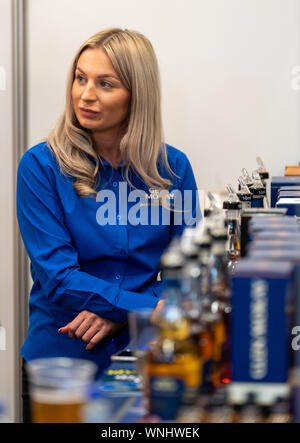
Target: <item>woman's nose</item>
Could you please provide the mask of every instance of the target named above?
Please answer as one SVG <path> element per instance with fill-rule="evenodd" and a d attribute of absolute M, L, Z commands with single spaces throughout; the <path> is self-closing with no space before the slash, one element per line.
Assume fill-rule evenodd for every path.
<path fill-rule="evenodd" d="M 84 89 L 82 93 L 81 99 L 88 101 L 94 100 L 97 98 L 94 86 L 89 83 L 88 83 Z"/>

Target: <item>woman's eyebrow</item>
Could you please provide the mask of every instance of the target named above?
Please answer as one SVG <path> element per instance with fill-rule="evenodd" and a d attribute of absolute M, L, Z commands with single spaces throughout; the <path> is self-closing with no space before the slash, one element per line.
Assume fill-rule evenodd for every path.
<path fill-rule="evenodd" d="M 119 78 L 112 73 L 106 73 L 108 74 L 103 74 L 96 77 L 99 78 L 103 78 L 112 77 L 116 79 L 117 80 L 119 80 Z M 84 74 L 85 75 L 86 75 L 84 71 L 78 66 L 77 65 L 76 70 L 78 70 Z"/>

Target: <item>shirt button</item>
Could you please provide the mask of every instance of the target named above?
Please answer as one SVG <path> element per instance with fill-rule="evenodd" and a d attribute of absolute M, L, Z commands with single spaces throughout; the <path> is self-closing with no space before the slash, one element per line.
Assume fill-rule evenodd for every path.
<path fill-rule="evenodd" d="M 113 187 L 117 187 L 118 186 L 118 182 L 114 181 L 116 182 L 113 182 Z"/>
<path fill-rule="evenodd" d="M 116 274 L 115 278 L 118 280 L 122 277 L 118 274 Z"/>
<path fill-rule="evenodd" d="M 122 216 L 121 218 L 121 215 L 117 215 L 117 220 L 121 220 Z"/>

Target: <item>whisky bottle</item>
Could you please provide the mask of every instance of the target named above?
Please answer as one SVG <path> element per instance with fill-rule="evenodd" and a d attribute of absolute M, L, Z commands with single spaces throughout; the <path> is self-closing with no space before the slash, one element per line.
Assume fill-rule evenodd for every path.
<path fill-rule="evenodd" d="M 211 236 L 204 232 L 204 233 L 200 232 L 199 235 L 196 231 L 194 238 L 194 242 L 198 250 L 199 267 L 200 265 L 199 290 L 201 303 L 209 293 L 210 289 L 210 282 L 209 271 L 208 267 L 209 265 L 211 254 L 211 249 L 212 241 Z"/>
<path fill-rule="evenodd" d="M 265 187 L 266 187 L 266 181 L 269 177 L 269 173 L 266 169 L 264 164 L 261 158 L 262 157 L 257 156 L 256 159 L 258 166 L 257 171 L 259 174 L 262 182 Z"/>
<path fill-rule="evenodd" d="M 196 231 L 195 228 L 186 228 L 181 238 L 181 251 L 184 258 L 184 262 L 182 272 L 182 305 L 190 325 L 190 337 L 197 343 L 198 338 L 201 327 L 200 322 L 201 309 L 200 300 L 200 277 L 201 271 L 199 257 L 199 250 L 194 240 Z"/>
<path fill-rule="evenodd" d="M 270 423 L 291 423 L 292 421 L 292 417 L 291 415 L 289 399 L 287 398 L 282 397 L 278 397 L 275 402 L 271 409 L 270 415 L 268 419 L 269 424 Z"/>
<path fill-rule="evenodd" d="M 242 205 L 242 210 L 245 209 L 247 209 L 251 207 L 251 203 L 253 199 L 253 195 L 250 191 L 242 176 L 241 175 L 238 179 L 239 185 L 239 192 L 237 192 L 237 195 Z"/>
<path fill-rule="evenodd" d="M 258 208 L 262 208 L 266 205 L 264 204 L 265 200 L 266 194 L 266 189 L 262 183 L 258 172 L 257 171 L 253 171 L 252 175 L 253 179 L 253 186 L 251 186 L 250 191 L 252 192 L 253 196 L 252 207 Z"/>
<path fill-rule="evenodd" d="M 242 407 L 240 414 L 240 423 L 256 423 L 260 422 L 260 409 L 256 401 L 256 395 L 251 392 L 247 394 L 247 399 L 245 403 Z"/>
<path fill-rule="evenodd" d="M 228 263 L 227 252 L 226 248 L 227 244 L 227 232 L 225 228 L 223 229 L 216 229 L 212 231 L 212 258 L 209 266 L 210 278 L 211 290 L 214 297 L 217 301 L 228 302 L 230 294 L 230 287 L 228 269 L 227 270 Z"/>
<path fill-rule="evenodd" d="M 242 168 L 241 172 L 241 176 L 244 182 L 248 187 L 251 192 L 251 188 L 253 185 L 253 181 L 250 176 L 248 172 L 245 168 Z"/>
<path fill-rule="evenodd" d="M 161 259 L 162 278 L 164 286 L 162 296 L 165 302 L 156 323 L 159 329 L 158 339 L 149 348 L 146 358 L 145 368 L 147 389 L 150 414 L 159 416 L 163 420 L 171 421 L 176 419 L 181 407 L 193 404 L 196 400 L 201 380 L 201 361 L 194 342 L 190 337 L 190 325 L 182 306 L 182 272 L 184 260 L 179 247 L 169 247 Z"/>
<path fill-rule="evenodd" d="M 206 423 L 231 423 L 233 414 L 233 407 L 228 403 L 227 398 L 226 391 L 222 388 L 221 388 L 215 392 L 211 398 L 207 408 L 207 413 L 204 419 Z"/>
<path fill-rule="evenodd" d="M 228 269 L 230 274 L 234 273 L 235 266 L 240 257 L 240 236 L 241 238 L 240 229 L 240 214 L 241 204 L 238 197 L 230 184 L 227 187 L 229 194 L 228 200 L 223 202 L 223 209 L 225 209 L 226 214 L 225 221 L 226 219 L 227 234 L 228 238 L 227 243 Z"/>
<path fill-rule="evenodd" d="M 200 391 L 202 396 L 208 395 L 212 393 L 214 389 L 213 383 L 214 373 L 215 336 L 216 324 L 221 320 L 221 316 L 217 311 L 217 305 L 214 301 L 211 294 L 209 266 L 211 255 L 211 247 L 212 241 L 211 236 L 200 232 L 199 235 L 195 235 L 194 242 L 197 246 L 199 250 L 200 276 L 200 285 L 199 289 L 200 299 L 200 330 L 198 338 L 198 346 L 199 352 L 202 358 L 202 378 Z"/>
<path fill-rule="evenodd" d="M 213 257 L 209 266 L 211 290 L 212 299 L 214 300 L 213 304 L 214 308 L 220 315 L 220 319 L 215 326 L 215 333 L 214 362 L 215 368 L 214 373 L 215 375 L 213 381 L 215 388 L 223 383 L 229 383 L 231 380 L 230 343 L 230 318 L 231 314 L 230 295 L 230 281 L 228 269 L 228 260 L 226 251 L 227 233 L 225 229 L 217 229 L 212 232 L 213 245 L 212 243 L 212 253 Z"/>
<path fill-rule="evenodd" d="M 221 204 L 216 199 L 212 193 L 211 192 L 207 192 L 207 196 L 210 204 L 210 206 L 204 210 L 204 216 L 205 214 L 204 223 L 204 229 L 206 233 L 210 235 L 211 230 L 217 227 L 223 227 L 224 225 L 224 216 Z"/>
<path fill-rule="evenodd" d="M 258 167 L 257 168 L 256 172 L 258 173 L 262 183 L 266 191 L 266 196 L 265 194 L 264 199 L 265 207 L 268 208 L 270 207 L 268 196 L 267 185 L 267 181 L 269 177 L 269 173 L 266 169 L 264 164 L 262 160 L 258 155 L 256 158 L 256 159 Z"/>

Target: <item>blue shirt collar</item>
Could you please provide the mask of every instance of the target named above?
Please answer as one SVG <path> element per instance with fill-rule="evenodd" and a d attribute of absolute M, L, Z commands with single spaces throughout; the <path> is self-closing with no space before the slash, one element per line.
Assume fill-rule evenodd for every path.
<path fill-rule="evenodd" d="M 98 154 L 99 161 L 100 159 L 100 164 L 102 163 L 104 165 L 109 166 L 114 169 L 118 169 L 125 165 L 125 162 L 123 161 L 120 163 L 119 164 L 117 167 L 113 167 L 109 162 L 99 155 Z"/>

